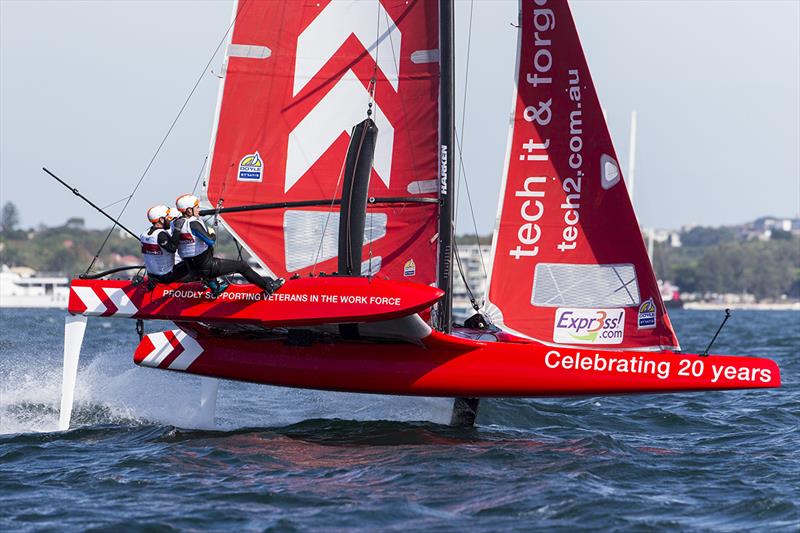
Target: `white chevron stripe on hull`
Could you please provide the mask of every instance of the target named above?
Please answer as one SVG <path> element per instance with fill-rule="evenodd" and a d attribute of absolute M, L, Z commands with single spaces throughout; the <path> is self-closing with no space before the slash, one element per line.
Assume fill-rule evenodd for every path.
<path fill-rule="evenodd" d="M 86 307 L 86 311 L 82 314 L 89 316 L 89 315 L 93 316 L 100 315 L 106 312 L 107 309 L 95 292 L 91 287 L 72 286 L 71 289 Z"/>
<path fill-rule="evenodd" d="M 122 317 L 132 317 L 138 310 L 137 308 L 126 294 L 124 290 L 116 288 L 104 288 L 103 290 L 117 309 L 113 314 L 113 316 Z"/>
<path fill-rule="evenodd" d="M 70 288 L 87 309 L 80 314 L 87 316 L 111 316 L 123 318 L 134 316 L 138 311 L 137 307 L 130 299 L 125 291 L 120 288 L 110 287 L 96 288 L 85 286 L 80 286 L 72 285 Z M 104 299 L 108 302 L 104 304 Z M 105 297 L 101 298 L 104 293 Z"/>
<path fill-rule="evenodd" d="M 170 357 L 180 352 L 165 368 L 172 370 L 185 371 L 203 352 L 202 346 L 194 339 L 185 332 L 179 329 L 147 334 L 146 336 L 154 348 L 137 364 L 153 368 L 162 368 L 162 364 Z M 177 343 L 169 341 L 172 335 Z"/>
<path fill-rule="evenodd" d="M 181 330 L 173 330 L 178 341 L 184 350 L 168 367 L 169 369 L 182 371 L 185 370 L 202 354 L 203 350 L 202 346 L 193 338 Z"/>
<path fill-rule="evenodd" d="M 141 362 L 141 365 L 150 367 L 157 368 L 165 358 L 175 350 L 167 337 L 165 331 L 146 335 L 154 347 L 153 351 Z"/>

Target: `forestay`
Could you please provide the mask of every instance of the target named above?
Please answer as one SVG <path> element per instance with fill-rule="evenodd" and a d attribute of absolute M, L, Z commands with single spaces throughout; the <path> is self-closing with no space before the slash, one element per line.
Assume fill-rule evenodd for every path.
<path fill-rule="evenodd" d="M 235 23 L 226 56 L 209 171 L 205 185 L 208 202 L 215 207 L 222 199 L 224 207 L 254 204 L 338 199 L 342 190 L 341 179 L 351 128 L 365 118 L 374 87 L 373 118 L 379 130 L 369 193 L 371 197 L 436 198 L 438 98 L 438 12 L 436 2 L 389 0 L 362 2 L 260 2 L 241 0 L 234 8 Z M 222 222 L 273 273 L 283 276 L 336 270 L 339 206 L 320 206 L 222 214 Z M 365 233 L 362 272 L 428 284 L 436 280 L 436 203 L 400 204 L 369 205 Z"/>
<path fill-rule="evenodd" d="M 488 296 L 488 311 L 498 325 L 510 331 L 546 343 L 648 349 L 674 348 L 679 345 L 665 310 L 626 187 L 568 5 L 562 0 L 522 0 L 518 47 L 516 90 L 493 251 L 493 265 Z"/>

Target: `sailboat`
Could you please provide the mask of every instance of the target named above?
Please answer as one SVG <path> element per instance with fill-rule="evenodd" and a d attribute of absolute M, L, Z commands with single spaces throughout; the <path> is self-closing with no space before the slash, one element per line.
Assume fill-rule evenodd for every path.
<path fill-rule="evenodd" d="M 151 287 L 135 280 L 75 279 L 71 284 L 66 330 L 62 426 L 68 426 L 75 373 L 87 316 L 174 321 L 173 329 L 144 334 L 132 357 L 136 365 L 209 377 L 279 386 L 380 394 L 455 397 L 454 422 L 473 424 L 479 398 L 651 393 L 780 387 L 780 372 L 775 362 L 765 358 L 682 353 L 654 275 L 567 1 L 563 0 L 521 0 L 512 113 L 493 245 L 487 301 L 478 319 L 455 326 L 451 308 L 454 242 L 455 146 L 454 125 L 453 0 L 290 2 L 236 1 L 203 187 L 209 216 L 214 216 L 271 275 L 288 278 L 282 290 L 266 298 L 252 285 L 235 285 L 215 300 L 199 282 Z"/>

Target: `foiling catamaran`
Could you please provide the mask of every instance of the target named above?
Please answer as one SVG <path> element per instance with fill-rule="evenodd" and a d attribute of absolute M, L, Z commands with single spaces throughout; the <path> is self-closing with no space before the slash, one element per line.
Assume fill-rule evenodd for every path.
<path fill-rule="evenodd" d="M 269 273 L 289 279 L 282 290 L 265 299 L 253 285 L 235 285 L 215 300 L 200 282 L 150 287 L 135 280 L 73 279 L 65 330 L 65 360 L 61 426 L 68 427 L 79 351 L 88 316 L 173 320 L 175 329 L 143 335 L 133 357 L 137 365 L 210 377 L 281 386 L 367 393 L 455 397 L 453 424 L 473 424 L 480 397 L 624 394 L 780 387 L 779 369 L 772 360 L 750 357 L 682 354 L 659 291 L 566 0 L 521 0 L 513 110 L 493 247 L 486 307 L 462 326 L 454 326 L 451 311 L 454 235 L 454 133 L 453 0 L 290 2 L 238 0 L 234 8 L 204 190 L 209 210 Z"/>

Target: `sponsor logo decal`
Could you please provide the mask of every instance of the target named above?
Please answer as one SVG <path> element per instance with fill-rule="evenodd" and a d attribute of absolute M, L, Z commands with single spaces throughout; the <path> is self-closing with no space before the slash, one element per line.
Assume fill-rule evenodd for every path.
<path fill-rule="evenodd" d="M 441 145 L 440 150 L 440 195 L 447 195 L 448 191 L 448 151 L 447 145 Z"/>
<path fill-rule="evenodd" d="M 638 312 L 638 322 L 637 320 L 638 329 L 651 329 L 656 327 L 656 309 L 653 298 L 651 297 L 640 305 Z"/>
<path fill-rule="evenodd" d="M 621 176 L 617 162 L 609 155 L 603 154 L 600 159 L 601 171 L 601 187 L 606 190 L 610 189 L 620 181 Z"/>
<path fill-rule="evenodd" d="M 162 249 L 158 244 L 148 243 L 143 243 L 140 251 L 144 254 L 155 255 L 163 255 Z"/>
<path fill-rule="evenodd" d="M 624 328 L 625 318 L 624 309 L 584 309 L 558 308 L 556 312 L 553 335 L 554 342 L 570 344 L 621 344 L 624 338 Z"/>
<path fill-rule="evenodd" d="M 406 277 L 410 277 L 416 275 L 416 265 L 413 259 L 409 259 L 404 265 L 403 275 Z"/>
<path fill-rule="evenodd" d="M 240 161 L 237 178 L 238 181 L 253 182 L 261 182 L 263 175 L 263 162 L 257 150 L 255 153 L 245 155 Z"/>

